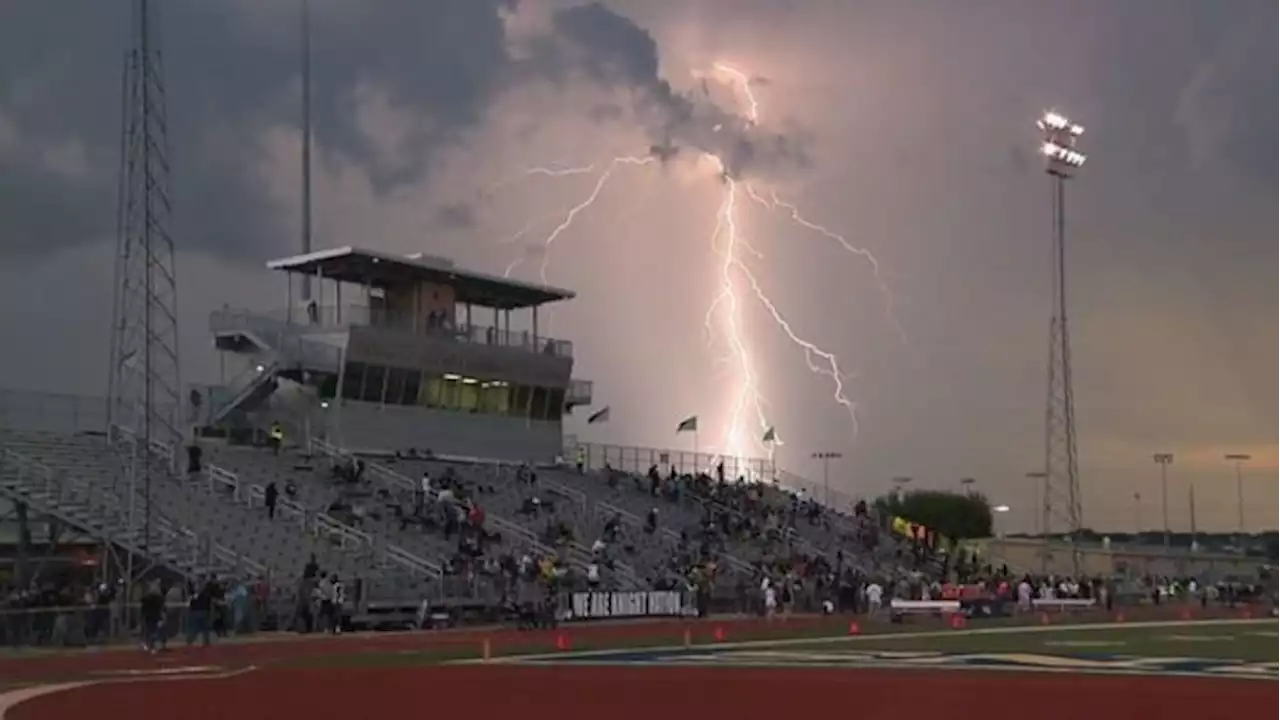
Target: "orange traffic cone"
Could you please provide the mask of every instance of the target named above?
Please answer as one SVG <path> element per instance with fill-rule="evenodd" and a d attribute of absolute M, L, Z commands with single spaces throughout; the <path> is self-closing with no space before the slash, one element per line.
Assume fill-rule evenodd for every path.
<path fill-rule="evenodd" d="M 860 633 L 860 629 L 859 624 L 855 621 L 850 621 L 848 628 L 848 635 L 857 635 Z"/>
<path fill-rule="evenodd" d="M 954 629 L 963 629 L 966 625 L 967 621 L 964 615 L 960 614 L 953 614 L 950 616 L 949 623 L 950 627 Z"/>
<path fill-rule="evenodd" d="M 713 633 L 713 637 L 716 642 L 721 642 L 725 640 L 725 633 L 724 629 L 720 626 L 715 626 Z"/>
<path fill-rule="evenodd" d="M 1040 613 L 1039 619 L 1041 624 L 1046 625 L 1050 624 L 1050 616 L 1046 613 Z"/>
<path fill-rule="evenodd" d="M 568 634 L 560 633 L 556 635 L 555 645 L 558 650 L 565 651 L 569 650 L 571 646 Z"/>

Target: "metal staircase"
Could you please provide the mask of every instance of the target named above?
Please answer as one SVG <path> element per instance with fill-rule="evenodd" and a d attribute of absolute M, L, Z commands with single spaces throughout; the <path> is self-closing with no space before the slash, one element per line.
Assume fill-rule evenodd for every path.
<path fill-rule="evenodd" d="M 341 362 L 341 351 L 337 346 L 305 338 L 310 326 L 294 324 L 267 316 L 240 311 L 222 310 L 211 314 L 210 323 L 217 349 L 239 354 L 248 358 L 251 366 L 235 381 L 213 394 L 227 398 L 210 409 L 209 425 L 217 425 L 241 412 L 252 412 L 268 400 L 278 387 L 281 377 L 305 384 L 311 378 L 338 375 Z"/>
<path fill-rule="evenodd" d="M 248 370 L 243 380 L 230 384 L 227 389 L 227 394 L 231 396 L 210 411 L 209 424 L 217 426 L 237 412 L 251 412 L 261 405 L 278 388 L 278 378 L 281 368 L 278 362 L 272 362 L 268 365 L 259 365 Z"/>
<path fill-rule="evenodd" d="M 138 557 L 144 557 L 192 579 L 211 572 L 223 575 L 248 573 L 260 577 L 265 575 L 265 569 L 259 564 L 234 552 L 209 538 L 203 538 L 194 531 L 163 518 L 152 518 L 148 533 L 142 520 L 144 509 L 136 496 L 121 497 L 84 477 L 55 470 L 33 458 L 5 448 L 0 454 L 0 495 L 13 502 L 24 503 L 38 512 L 54 517 L 89 536 L 115 546 Z"/>

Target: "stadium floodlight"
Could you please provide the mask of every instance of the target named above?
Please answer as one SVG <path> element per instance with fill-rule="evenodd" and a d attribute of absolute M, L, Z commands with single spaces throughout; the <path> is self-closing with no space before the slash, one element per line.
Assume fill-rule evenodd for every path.
<path fill-rule="evenodd" d="M 1238 516 L 1238 531 L 1243 539 L 1246 531 L 1245 512 L 1242 465 L 1252 459 L 1251 455 L 1242 453 L 1231 453 L 1224 455 L 1224 460 L 1234 463 L 1237 488 Z"/>
<path fill-rule="evenodd" d="M 1087 156 L 1076 148 L 1076 142 L 1084 132 L 1084 127 L 1053 111 L 1048 111 L 1036 122 L 1043 135 L 1041 147 L 1041 152 L 1048 161 L 1047 172 L 1062 177 L 1069 177 L 1086 162 Z"/>
<path fill-rule="evenodd" d="M 1174 461 L 1174 454 L 1165 452 L 1153 453 L 1153 461 L 1160 466 L 1161 494 L 1162 511 L 1164 530 L 1164 543 L 1167 548 L 1170 544 L 1171 532 L 1169 518 L 1167 469 Z"/>

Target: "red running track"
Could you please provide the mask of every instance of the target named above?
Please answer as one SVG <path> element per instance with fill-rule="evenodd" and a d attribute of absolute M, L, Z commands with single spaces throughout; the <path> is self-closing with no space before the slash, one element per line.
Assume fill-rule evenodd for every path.
<path fill-rule="evenodd" d="M 8 720 L 50 720 L 68 718 L 151 720 L 280 720 L 284 718 L 371 720 L 378 718 L 450 717 L 526 720 L 702 720 L 801 717 L 800 713 L 823 713 L 868 720 L 901 720 L 905 717 L 945 717 L 951 720 L 1019 715 L 1044 720 L 1130 720 L 1144 718 L 1200 720 L 1213 717 L 1267 717 L 1277 704 L 1277 689 L 1273 683 L 1216 679 L 1094 676 L 966 671 L 929 672 L 832 669 L 731 669 L 678 667 L 564 667 L 493 665 L 404 668 L 268 668 L 230 678 L 107 683 L 36 698 L 11 709 Z"/>

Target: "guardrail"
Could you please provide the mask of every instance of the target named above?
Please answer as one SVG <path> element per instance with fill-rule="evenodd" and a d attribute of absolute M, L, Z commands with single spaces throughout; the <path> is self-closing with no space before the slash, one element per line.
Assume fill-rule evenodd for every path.
<path fill-rule="evenodd" d="M 618 515 L 629 525 L 641 528 L 645 526 L 645 521 L 639 516 L 625 509 L 607 502 L 602 501 L 596 503 L 595 508 L 597 513 L 601 514 Z M 680 534 L 668 527 L 659 526 L 658 533 L 668 539 L 676 542 L 680 542 Z"/>
<path fill-rule="evenodd" d="M 554 549 L 542 542 L 534 531 L 519 524 L 496 515 L 488 515 L 487 519 L 493 527 L 518 540 L 526 546 L 541 553 L 555 555 Z M 413 480 L 383 465 L 365 460 L 365 473 L 393 489 L 405 491 L 420 492 L 421 486 Z M 322 439 L 312 439 L 311 450 L 338 462 L 344 462 L 354 456 Z M 567 497 L 585 510 L 587 506 L 586 493 L 549 481 L 544 486 Z M 575 543 L 572 549 L 589 557 L 591 552 L 585 546 Z M 628 565 L 619 564 L 619 571 L 634 576 L 634 570 Z M 427 500 L 433 501 L 437 499 L 438 491 L 432 487 L 426 496 Z"/>
<path fill-rule="evenodd" d="M 238 309 L 223 309 L 210 314 L 210 328 L 214 331 L 251 330 L 257 332 L 272 331 L 296 334 L 309 331 L 344 330 L 356 325 L 429 336 L 454 342 L 502 347 L 562 357 L 572 357 L 572 342 L 540 336 L 528 331 L 513 331 L 479 325 L 460 324 L 449 327 L 427 327 L 424 317 L 416 320 L 411 314 L 390 310 L 374 309 L 358 305 L 318 306 L 313 316 L 303 309 L 293 310 L 288 308 L 261 312 Z"/>
<path fill-rule="evenodd" d="M 153 537 L 144 538 L 145 545 L 137 546 L 138 539 L 131 534 L 140 528 L 131 524 L 130 503 L 141 502 L 135 495 L 130 495 L 128 502 L 79 477 L 59 472 L 39 461 L 6 448 L 0 455 L 0 466 L 17 468 L 20 481 L 22 473 L 37 475 L 33 489 L 39 489 L 51 504 L 49 510 L 58 515 L 62 513 L 61 503 L 70 502 L 93 513 L 102 524 L 100 531 L 114 543 L 118 543 L 134 552 L 144 549 L 154 555 L 169 555 L 177 570 L 190 574 L 196 573 L 204 562 L 211 565 L 215 559 L 227 561 L 227 553 L 218 553 L 216 543 L 211 539 L 205 545 L 197 533 L 164 517 L 154 517 L 149 529 Z M 265 575 L 265 568 L 238 555 L 231 564 L 236 569 L 244 568 Z M 79 523 L 71 516 L 61 516 L 65 522 Z"/>
<path fill-rule="evenodd" d="M 734 458 L 712 453 L 698 453 L 674 449 L 666 449 L 579 442 L 575 437 L 567 437 L 563 456 L 570 461 L 576 460 L 578 450 L 584 451 L 586 466 L 591 469 L 603 469 L 606 465 L 615 470 L 643 475 L 652 465 L 667 470 L 673 468 L 680 474 L 690 474 L 701 471 L 711 471 L 719 462 L 724 461 L 726 478 L 745 476 L 753 480 L 772 479 L 775 465 L 766 458 Z"/>
<path fill-rule="evenodd" d="M 286 365 L 300 365 L 306 368 L 336 372 L 341 368 L 341 349 L 333 345 L 308 339 L 302 336 L 311 326 L 293 324 L 261 314 L 238 310 L 219 310 L 210 314 L 210 329 L 216 333 L 239 333 L 248 338 L 266 353 L 272 355 Z"/>

